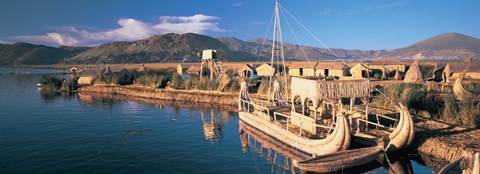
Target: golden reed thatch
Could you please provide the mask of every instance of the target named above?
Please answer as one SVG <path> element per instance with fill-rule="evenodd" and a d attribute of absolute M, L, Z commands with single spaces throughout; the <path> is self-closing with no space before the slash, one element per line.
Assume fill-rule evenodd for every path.
<path fill-rule="evenodd" d="M 418 58 L 410 67 L 410 69 L 406 72 L 404 80 L 404 82 L 409 83 L 423 83 L 423 76 L 421 71 L 420 68 Z"/>

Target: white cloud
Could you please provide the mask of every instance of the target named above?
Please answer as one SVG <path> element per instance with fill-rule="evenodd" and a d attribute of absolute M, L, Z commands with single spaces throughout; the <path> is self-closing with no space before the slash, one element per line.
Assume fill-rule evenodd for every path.
<path fill-rule="evenodd" d="M 16 40 L 34 42 L 46 44 L 78 46 L 89 46 L 114 41 L 132 41 L 146 38 L 153 35 L 168 33 L 177 33 L 181 34 L 186 33 L 193 33 L 204 34 L 209 31 L 218 32 L 223 32 L 224 30 L 219 28 L 217 23 L 211 21 L 219 20 L 219 18 L 214 16 L 209 16 L 201 14 L 197 14 L 192 16 L 161 16 L 159 22 L 155 23 L 149 23 L 130 18 L 122 18 L 117 21 L 119 27 L 103 31 L 93 31 L 70 26 L 60 27 L 62 31 L 60 32 L 54 32 L 43 35 L 19 36 L 11 37 Z"/>
<path fill-rule="evenodd" d="M 233 4 L 232 3 L 232 7 L 240 7 L 244 5 L 244 3 L 242 2 L 238 2 Z"/>
<path fill-rule="evenodd" d="M 12 44 L 12 42 L 4 40 L 0 40 L 0 44 Z"/>
<path fill-rule="evenodd" d="M 321 10 L 319 14 L 323 16 L 327 15 L 333 12 L 333 10 L 331 9 L 323 9 L 325 10 Z"/>

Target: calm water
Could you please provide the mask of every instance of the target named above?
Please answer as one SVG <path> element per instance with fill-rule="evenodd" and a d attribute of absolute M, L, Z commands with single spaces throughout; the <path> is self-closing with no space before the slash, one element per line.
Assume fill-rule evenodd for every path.
<path fill-rule="evenodd" d="M 36 84 L 43 74 L 52 71 L 46 70 L 10 69 L 0 68 L 0 88 L 0 173 L 198 173 L 288 173 L 292 171 L 289 159 L 281 153 L 281 148 L 275 147 L 269 142 L 239 133 L 239 124 L 238 113 L 228 112 L 228 108 L 222 108 L 184 103 L 177 103 L 121 97 L 108 95 L 44 93 L 37 89 Z M 356 168 L 353 172 L 368 171 L 372 173 L 386 173 L 390 170 L 404 170 L 419 173 L 432 173 L 431 169 L 403 157 L 398 157 L 387 164 L 374 163 L 361 170 Z M 9 72 L 26 72 L 30 74 L 9 74 Z"/>

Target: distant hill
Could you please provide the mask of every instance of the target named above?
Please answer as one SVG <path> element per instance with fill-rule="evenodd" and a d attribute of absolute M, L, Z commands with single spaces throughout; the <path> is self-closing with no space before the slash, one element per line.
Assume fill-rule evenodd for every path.
<path fill-rule="evenodd" d="M 312 60 L 316 61 L 321 60 L 336 60 L 337 58 L 328 49 L 309 46 L 305 46 L 301 47 L 300 46 L 288 43 L 284 43 L 285 48 L 284 49 L 285 58 L 289 60 L 298 60 L 303 61 Z M 221 41 L 231 49 L 239 51 L 249 52 L 255 55 L 259 55 L 259 50 L 261 50 L 260 57 L 265 59 L 266 58 L 270 59 L 270 55 L 272 42 L 271 40 L 255 39 L 244 41 L 234 38 L 223 37 L 221 38 L 217 38 Z M 369 50 L 365 51 L 359 50 L 352 50 L 338 49 L 332 48 L 331 50 L 338 56 L 342 59 L 361 59 L 379 57 L 383 53 L 387 51 L 383 50 Z"/>
<path fill-rule="evenodd" d="M 35 64 L 53 64 L 60 63 L 73 64 L 108 63 L 148 63 L 171 62 L 199 62 L 198 53 L 205 49 L 215 49 L 224 51 L 224 61 L 253 61 L 258 60 L 265 61 L 270 59 L 272 40 L 256 39 L 246 41 L 231 37 L 212 38 L 208 36 L 190 33 L 184 34 L 170 34 L 152 36 L 146 39 L 130 42 L 113 42 L 90 48 L 82 48 L 62 46 L 54 47 L 24 43 L 6 44 L 0 44 L 0 65 Z M 480 39 L 456 33 L 446 33 L 416 43 L 408 47 L 391 50 L 349 50 L 337 48 L 332 48 L 333 54 L 327 49 L 310 46 L 301 47 L 294 44 L 284 43 L 284 52 L 287 60 L 306 61 L 307 57 L 309 61 L 327 60 L 336 60 L 335 54 L 343 60 L 361 60 L 384 59 L 408 60 L 416 58 L 435 60 L 461 60 L 468 56 L 480 57 Z"/>
<path fill-rule="evenodd" d="M 168 62 L 180 62 L 199 61 L 198 53 L 205 49 L 215 49 L 224 51 L 224 56 L 229 60 L 242 61 L 251 60 L 253 56 L 248 53 L 231 50 L 221 42 L 214 38 L 208 36 L 190 33 L 184 34 L 178 34 L 170 33 L 168 34 L 152 36 L 146 39 L 132 42 L 114 42 L 105 44 L 95 47 L 63 61 L 65 63 L 145 63 Z"/>
<path fill-rule="evenodd" d="M 430 38 L 416 43 L 408 47 L 397 49 L 392 50 L 381 55 L 380 58 L 388 58 L 401 59 L 399 60 L 418 58 L 422 59 L 441 60 L 455 60 L 462 59 L 468 56 L 480 57 L 480 39 L 475 38 L 461 34 L 457 33 L 447 33 L 436 36 Z"/>
<path fill-rule="evenodd" d="M 16 43 L 14 44 L 9 44 L 0 46 L 0 65 L 18 65 L 22 64 L 31 65 L 54 64 L 58 63 L 59 61 L 77 54 L 86 50 L 88 48 L 63 47 L 59 47 L 59 48 L 41 45 L 37 45 L 26 43 Z"/>

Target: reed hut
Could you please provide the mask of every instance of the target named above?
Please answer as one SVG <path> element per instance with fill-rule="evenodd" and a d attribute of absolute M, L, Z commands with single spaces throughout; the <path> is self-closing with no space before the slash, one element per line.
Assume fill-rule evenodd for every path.
<path fill-rule="evenodd" d="M 133 76 L 130 71 L 129 71 L 126 69 L 122 69 L 121 71 L 114 73 L 117 75 L 119 82 L 119 84 L 123 85 L 128 84 L 132 84 L 133 82 Z"/>
<path fill-rule="evenodd" d="M 82 70 L 79 74 L 79 77 L 77 82 L 79 86 L 85 86 L 92 85 L 94 80 L 96 76 L 102 74 L 101 69 L 95 68 L 89 68 L 91 69 L 86 69 Z"/>
<path fill-rule="evenodd" d="M 369 74 L 370 70 L 367 66 L 361 63 L 358 63 L 350 69 L 350 73 L 352 77 L 352 79 L 356 79 L 369 78 Z"/>
<path fill-rule="evenodd" d="M 182 75 L 187 74 L 189 73 L 186 73 L 187 70 L 193 66 L 197 65 L 198 67 L 199 65 L 192 63 L 180 63 L 182 64 L 178 64 L 176 70 L 177 68 L 177 74 L 184 76 Z"/>
<path fill-rule="evenodd" d="M 290 76 L 304 76 L 308 77 L 315 76 L 315 67 L 317 66 L 318 62 L 293 62 L 289 67 L 289 68 L 288 72 Z"/>
<path fill-rule="evenodd" d="M 446 82 L 450 82 L 451 79 L 455 79 L 459 77 L 461 73 L 464 73 L 464 78 L 479 79 L 480 79 L 480 67 L 478 66 L 473 65 L 469 62 L 453 62 L 446 64 L 445 68 L 444 68 L 442 76 L 444 77 Z"/>
<path fill-rule="evenodd" d="M 350 74 L 350 67 L 347 65 L 343 63 L 329 62 L 319 62 L 315 67 L 315 75 L 318 76 L 322 76 L 327 77 L 331 76 L 338 77 L 342 77 L 349 76 Z"/>
<path fill-rule="evenodd" d="M 237 72 L 238 76 L 243 77 L 250 77 L 254 74 L 254 70 L 252 66 L 248 64 L 245 64 L 245 65 L 238 69 Z"/>
<path fill-rule="evenodd" d="M 273 74 L 277 73 L 276 72 L 276 70 L 271 64 L 267 63 L 265 63 L 259 66 L 255 69 L 257 73 L 257 75 L 262 76 L 270 76 L 273 70 Z"/>
<path fill-rule="evenodd" d="M 140 68 L 139 67 L 138 72 L 142 73 L 145 72 L 146 72 L 146 68 L 144 64 L 142 64 Z"/>
<path fill-rule="evenodd" d="M 201 66 L 197 64 L 198 65 L 193 65 L 188 68 L 185 72 L 187 75 L 195 75 L 200 76 L 201 74 L 199 73 L 204 73 L 201 75 L 205 76 L 207 76 L 211 73 L 208 71 L 210 71 L 207 67 L 203 67 L 203 71 Z"/>
<path fill-rule="evenodd" d="M 447 79 L 444 72 L 445 69 L 447 64 L 445 63 L 438 62 L 436 63 L 435 64 L 433 72 L 433 77 L 431 78 L 435 81 L 439 82 L 441 81 L 446 82 L 446 78 Z"/>
<path fill-rule="evenodd" d="M 108 64 L 104 70 L 103 70 L 102 74 L 104 75 L 112 73 L 112 72 L 110 68 Z"/>
<path fill-rule="evenodd" d="M 420 69 L 419 62 L 417 58 L 414 63 L 410 66 L 409 70 L 407 71 L 405 75 L 404 82 L 409 83 L 423 83 L 424 81 L 422 73 Z"/>

